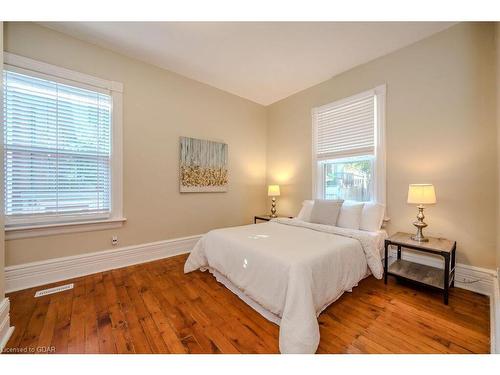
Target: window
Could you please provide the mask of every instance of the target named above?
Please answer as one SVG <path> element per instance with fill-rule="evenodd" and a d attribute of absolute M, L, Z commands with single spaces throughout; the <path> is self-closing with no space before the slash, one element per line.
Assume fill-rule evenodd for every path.
<path fill-rule="evenodd" d="M 113 88 L 117 84 L 9 54 L 5 65 L 3 94 L 4 106 L 4 185 L 6 225 L 11 227 L 71 223 L 91 222 L 121 218 L 121 112 L 121 92 Z"/>
<path fill-rule="evenodd" d="M 385 204 L 385 157 L 384 134 L 385 86 L 380 86 L 372 90 L 317 108 L 313 109 L 313 190 L 316 198 L 325 199 L 341 199 L 359 201 L 374 201 Z"/>

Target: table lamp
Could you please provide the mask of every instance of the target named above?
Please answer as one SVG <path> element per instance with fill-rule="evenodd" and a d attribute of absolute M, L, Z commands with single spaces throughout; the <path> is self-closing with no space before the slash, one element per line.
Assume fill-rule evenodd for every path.
<path fill-rule="evenodd" d="M 416 235 L 410 237 L 411 239 L 417 241 L 422 242 L 426 242 L 429 240 L 423 236 L 422 229 L 428 226 L 423 220 L 425 217 L 423 212 L 424 208 L 424 204 L 436 204 L 436 196 L 434 186 L 431 184 L 410 184 L 408 191 L 408 197 L 407 202 L 410 204 L 416 204 L 419 211 L 417 216 L 417 220 L 413 223 L 417 229 Z"/>
<path fill-rule="evenodd" d="M 280 189 L 279 185 L 269 185 L 268 188 L 268 196 L 272 197 L 271 216 L 270 214 L 271 218 L 275 218 L 277 217 L 276 212 L 276 197 L 279 196 L 280 196 Z"/>

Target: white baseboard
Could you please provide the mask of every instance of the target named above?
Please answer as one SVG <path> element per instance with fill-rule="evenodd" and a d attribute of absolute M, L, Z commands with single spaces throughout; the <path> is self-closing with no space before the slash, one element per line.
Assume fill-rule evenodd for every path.
<path fill-rule="evenodd" d="M 497 269 L 497 276 L 494 284 L 492 297 L 490 299 L 490 303 L 491 317 L 490 321 L 491 329 L 491 353 L 500 354 L 500 269 Z"/>
<path fill-rule="evenodd" d="M 4 298 L 0 303 L 0 354 L 7 343 L 15 328 L 10 326 L 10 317 L 9 313 L 10 309 L 10 303 L 8 298 Z"/>
<path fill-rule="evenodd" d="M 43 261 L 5 267 L 6 292 L 10 292 L 108 270 L 151 261 L 190 252 L 201 236 L 197 235 L 173 239 L 84 254 L 75 256 L 57 258 Z M 496 271 L 457 263 L 456 268 L 456 277 L 455 286 L 489 296 L 493 295 Z M 436 267 L 442 267 L 443 261 L 437 258 L 409 252 L 403 252 L 403 259 Z M 395 257 L 396 249 L 391 249 L 391 257 Z"/>
<path fill-rule="evenodd" d="M 482 268 L 458 263 L 456 264 L 455 287 L 456 287 L 468 290 L 492 297 L 494 286 L 494 281 L 496 281 L 496 271 L 490 269 Z M 402 251 L 402 258 L 406 260 L 435 267 L 442 268 L 444 267 L 444 260 L 438 258 L 407 251 Z M 390 249 L 390 257 L 396 257 L 396 249 Z"/>
<path fill-rule="evenodd" d="M 5 267 L 6 292 L 10 292 L 95 273 L 136 264 L 142 263 L 190 252 L 201 236 L 197 235 L 188 237 L 167 240 L 137 245 L 67 257 L 57 258 L 43 261 Z"/>

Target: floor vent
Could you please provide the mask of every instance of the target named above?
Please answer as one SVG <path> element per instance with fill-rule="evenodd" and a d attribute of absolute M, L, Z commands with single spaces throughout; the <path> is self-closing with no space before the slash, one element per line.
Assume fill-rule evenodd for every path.
<path fill-rule="evenodd" d="M 74 285 L 73 283 L 69 284 L 68 284 L 52 288 L 38 291 L 35 294 L 35 298 L 44 296 L 68 290 L 73 289 Z"/>

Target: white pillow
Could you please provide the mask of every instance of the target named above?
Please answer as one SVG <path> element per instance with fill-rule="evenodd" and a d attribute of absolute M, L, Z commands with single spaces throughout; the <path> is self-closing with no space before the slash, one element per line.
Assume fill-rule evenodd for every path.
<path fill-rule="evenodd" d="M 378 203 L 368 202 L 364 204 L 362 212 L 361 220 L 359 229 L 367 231 L 371 231 L 373 232 L 377 231 L 381 228 L 385 212 L 385 205 L 383 205 Z"/>
<path fill-rule="evenodd" d="M 315 199 L 311 214 L 311 222 L 314 223 L 328 225 L 336 226 L 343 200 L 329 200 Z"/>
<path fill-rule="evenodd" d="M 364 205 L 364 203 L 357 202 L 353 201 L 344 201 L 341 208 L 339 216 L 337 222 L 337 227 L 359 230 L 362 216 L 362 212 Z"/>
<path fill-rule="evenodd" d="M 308 222 L 310 222 L 311 214 L 314 203 L 314 201 L 312 200 L 306 200 L 302 202 L 302 207 L 297 217 L 297 219 Z"/>

